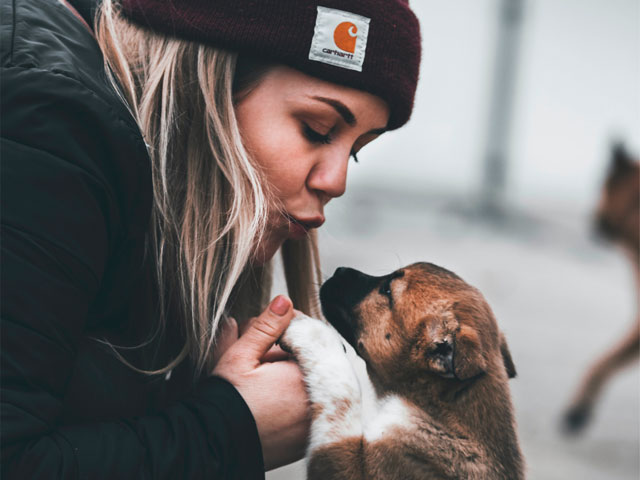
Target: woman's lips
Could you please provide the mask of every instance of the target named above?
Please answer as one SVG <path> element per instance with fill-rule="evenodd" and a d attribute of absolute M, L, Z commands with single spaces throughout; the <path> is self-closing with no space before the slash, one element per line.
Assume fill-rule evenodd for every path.
<path fill-rule="evenodd" d="M 319 228 L 323 224 L 325 220 L 323 216 L 318 216 L 310 218 L 297 218 L 291 215 L 287 215 L 289 222 L 289 234 L 290 238 L 300 239 L 307 235 L 310 229 Z"/>

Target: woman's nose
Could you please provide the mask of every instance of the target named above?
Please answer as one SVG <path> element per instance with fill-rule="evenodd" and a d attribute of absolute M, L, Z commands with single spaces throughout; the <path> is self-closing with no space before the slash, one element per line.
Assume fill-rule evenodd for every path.
<path fill-rule="evenodd" d="M 346 185 L 347 169 L 349 161 L 349 155 L 339 155 L 327 155 L 318 161 L 311 170 L 307 181 L 307 185 L 309 189 L 319 192 L 326 198 L 323 203 L 325 203 L 332 198 L 339 197 L 345 193 Z"/>

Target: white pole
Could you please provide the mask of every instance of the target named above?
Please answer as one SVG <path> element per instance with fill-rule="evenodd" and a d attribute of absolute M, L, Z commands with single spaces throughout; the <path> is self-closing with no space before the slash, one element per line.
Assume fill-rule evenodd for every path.
<path fill-rule="evenodd" d="M 507 182 L 508 166 L 508 152 L 511 129 L 514 95 L 521 29 L 524 12 L 524 0 L 501 0 L 494 70 L 489 110 L 487 138 L 481 193 L 481 210 L 488 215 L 500 216 L 504 211 L 504 200 Z"/>

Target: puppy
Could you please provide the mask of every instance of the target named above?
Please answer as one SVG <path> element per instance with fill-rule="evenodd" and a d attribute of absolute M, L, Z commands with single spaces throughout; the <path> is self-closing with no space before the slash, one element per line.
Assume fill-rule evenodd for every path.
<path fill-rule="evenodd" d="M 636 276 L 636 293 L 640 299 L 640 164 L 630 156 L 620 144 L 613 148 L 610 168 L 603 189 L 602 197 L 596 213 L 595 223 L 596 229 L 599 234 L 622 247 L 630 259 Z M 596 401 L 604 385 L 619 370 L 637 360 L 640 352 L 640 313 L 637 313 L 632 327 L 622 339 L 593 364 L 586 374 L 564 418 L 565 429 L 571 433 L 578 433 L 588 424 Z"/>
<path fill-rule="evenodd" d="M 320 296 L 324 315 L 335 329 L 321 321 L 307 317 L 295 317 L 280 343 L 298 360 L 304 374 L 312 409 L 311 439 L 308 454 L 308 479 L 315 480 L 510 479 L 524 479 L 522 455 L 518 443 L 508 381 L 516 372 L 504 337 L 499 330 L 492 312 L 480 293 L 453 273 L 429 263 L 416 263 L 381 277 L 372 277 L 353 269 L 341 268 L 321 287 Z M 365 362 L 367 371 L 360 369 L 352 347 Z"/>

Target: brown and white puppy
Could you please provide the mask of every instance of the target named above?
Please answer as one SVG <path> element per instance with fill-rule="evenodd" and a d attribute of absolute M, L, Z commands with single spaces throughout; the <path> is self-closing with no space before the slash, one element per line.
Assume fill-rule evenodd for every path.
<path fill-rule="evenodd" d="M 281 340 L 283 347 L 294 354 L 303 371 L 312 406 L 311 438 L 308 453 L 308 478 L 312 480 L 506 479 L 513 480 L 524 478 L 524 464 L 517 437 L 507 378 L 515 376 L 515 369 L 505 340 L 498 328 L 493 314 L 480 292 L 449 271 L 429 263 L 416 263 L 381 277 L 372 277 L 352 269 L 341 268 L 322 286 L 320 294 L 324 315 L 340 334 L 324 322 L 307 317 L 295 318 Z M 364 361 L 367 370 L 361 369 L 352 346 Z"/>
<path fill-rule="evenodd" d="M 612 151 L 610 168 L 603 187 L 602 196 L 596 212 L 595 224 L 598 234 L 621 246 L 630 259 L 636 278 L 636 293 L 639 303 L 635 320 L 630 330 L 611 348 L 590 367 L 583 379 L 564 418 L 565 426 L 570 433 L 579 432 L 588 424 L 595 404 L 605 384 L 621 369 L 637 360 L 640 353 L 640 165 L 637 159 L 632 158 L 622 145 L 616 145 Z"/>

